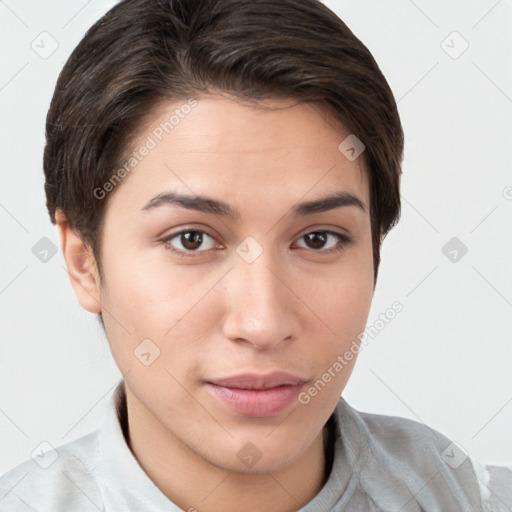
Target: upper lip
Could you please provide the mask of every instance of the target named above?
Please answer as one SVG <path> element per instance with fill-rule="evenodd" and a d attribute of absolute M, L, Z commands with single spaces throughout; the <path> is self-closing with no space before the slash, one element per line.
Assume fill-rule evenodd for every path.
<path fill-rule="evenodd" d="M 296 376 L 286 372 L 279 371 L 266 374 L 248 373 L 221 378 L 209 381 L 212 384 L 224 387 L 243 389 L 247 389 L 264 390 L 286 385 L 296 385 L 303 384 L 306 380 L 298 376 Z"/>

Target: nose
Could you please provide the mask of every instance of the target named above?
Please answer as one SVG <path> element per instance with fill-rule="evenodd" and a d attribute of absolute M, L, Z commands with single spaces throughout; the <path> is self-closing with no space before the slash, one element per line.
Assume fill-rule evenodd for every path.
<path fill-rule="evenodd" d="M 234 341 L 251 345 L 257 349 L 271 349 L 290 342 L 298 337 L 300 325 L 300 302 L 294 294 L 283 263 L 278 264 L 269 251 L 264 251 L 254 262 L 248 263 L 242 259 L 236 260 L 234 269 L 225 277 L 224 288 L 224 296 L 226 313 L 224 323 L 224 334 L 226 338 Z"/>

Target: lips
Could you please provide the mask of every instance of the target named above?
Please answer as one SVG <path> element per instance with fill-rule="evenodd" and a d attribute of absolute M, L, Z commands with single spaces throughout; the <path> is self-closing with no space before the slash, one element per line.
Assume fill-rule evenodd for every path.
<path fill-rule="evenodd" d="M 287 385 L 296 385 L 305 382 L 305 379 L 283 372 L 275 372 L 267 375 L 249 374 L 244 374 L 231 377 L 216 379 L 210 382 L 213 384 L 225 387 L 232 388 L 255 390 L 264 390 Z"/>
<path fill-rule="evenodd" d="M 275 416 L 291 406 L 296 399 L 306 380 L 300 377 L 283 372 L 276 372 L 269 374 L 244 374 L 223 378 L 215 379 L 206 383 L 207 388 L 211 395 L 232 411 L 249 417 L 266 417 Z"/>

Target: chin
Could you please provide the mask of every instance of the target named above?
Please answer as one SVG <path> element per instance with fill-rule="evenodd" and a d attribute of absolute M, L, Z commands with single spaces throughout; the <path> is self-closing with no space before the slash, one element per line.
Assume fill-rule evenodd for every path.
<path fill-rule="evenodd" d="M 216 445 L 219 449 L 214 452 L 210 452 L 203 455 L 206 460 L 215 466 L 231 472 L 250 474 L 277 472 L 287 468 L 299 459 L 309 446 L 303 446 L 296 442 L 283 442 L 282 438 L 277 437 L 273 440 L 265 436 L 254 436 L 251 442 L 251 436 L 244 436 L 244 440 L 236 439 L 231 439 L 228 446 Z M 297 438 L 304 440 L 304 435 Z M 293 439 L 289 435 L 288 440 Z"/>
<path fill-rule="evenodd" d="M 246 445 L 245 444 L 235 458 L 230 457 L 229 459 L 224 458 L 221 462 L 224 469 L 234 472 L 248 475 L 274 473 L 284 470 L 293 464 L 299 457 L 301 453 L 295 453 L 289 449 L 283 449 L 277 453 L 274 449 L 270 455 L 266 450 L 252 452 L 255 449 Z"/>

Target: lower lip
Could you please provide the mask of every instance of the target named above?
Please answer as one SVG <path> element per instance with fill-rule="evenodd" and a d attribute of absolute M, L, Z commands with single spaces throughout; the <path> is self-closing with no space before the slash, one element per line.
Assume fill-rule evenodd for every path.
<path fill-rule="evenodd" d="M 302 384 L 292 385 L 286 385 L 264 390 L 255 390 L 224 387 L 207 382 L 207 389 L 217 398 L 237 413 L 252 417 L 269 417 L 274 416 L 280 413 L 290 406 L 296 399 L 303 385 Z"/>

